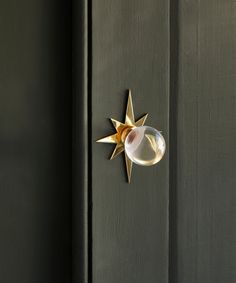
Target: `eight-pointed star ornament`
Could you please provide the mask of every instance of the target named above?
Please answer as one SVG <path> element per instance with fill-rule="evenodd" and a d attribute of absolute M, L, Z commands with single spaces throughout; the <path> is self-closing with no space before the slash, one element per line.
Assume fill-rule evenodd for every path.
<path fill-rule="evenodd" d="M 148 115 L 148 114 L 143 115 L 141 118 L 136 121 L 135 122 L 134 113 L 132 99 L 131 90 L 129 90 L 125 118 L 125 122 L 123 123 L 111 118 L 111 121 L 117 132 L 113 134 L 97 140 L 97 142 L 104 143 L 112 143 L 116 144 L 116 145 L 110 158 L 110 159 L 114 159 L 116 157 L 124 151 L 125 156 L 126 168 L 128 180 L 129 184 L 131 180 L 132 166 L 133 163 L 124 150 L 125 148 L 124 146 L 125 140 L 130 131 L 135 128 L 143 126 Z"/>

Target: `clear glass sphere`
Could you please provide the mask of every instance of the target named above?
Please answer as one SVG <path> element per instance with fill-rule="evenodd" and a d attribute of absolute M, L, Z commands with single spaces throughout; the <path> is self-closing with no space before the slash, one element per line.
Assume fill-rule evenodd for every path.
<path fill-rule="evenodd" d="M 147 126 L 141 126 L 134 129 L 130 131 L 125 140 L 125 151 L 129 158 L 135 163 L 139 165 L 146 166 L 150 166 L 155 164 L 161 160 L 165 152 L 166 146 L 164 138 L 160 132 L 154 128 Z"/>

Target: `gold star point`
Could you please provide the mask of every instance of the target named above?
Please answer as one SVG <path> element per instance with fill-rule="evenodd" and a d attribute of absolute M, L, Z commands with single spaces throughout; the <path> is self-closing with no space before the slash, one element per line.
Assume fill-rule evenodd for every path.
<path fill-rule="evenodd" d="M 115 148 L 110 158 L 110 159 L 114 159 L 116 157 L 124 151 L 125 151 L 124 145 L 125 139 L 130 130 L 134 129 L 132 128 L 143 126 L 145 122 L 148 115 L 148 114 L 143 115 L 142 117 L 135 122 L 133 106 L 132 99 L 131 90 L 129 90 L 125 118 L 125 122 L 123 123 L 116 120 L 112 118 L 110 119 L 113 125 L 116 130 L 116 133 L 102 138 L 98 140 L 97 141 L 97 142 L 102 143 L 112 143 L 116 144 Z M 126 168 L 128 181 L 130 184 L 131 180 L 132 166 L 133 163 L 129 158 L 125 152 L 125 158 Z"/>

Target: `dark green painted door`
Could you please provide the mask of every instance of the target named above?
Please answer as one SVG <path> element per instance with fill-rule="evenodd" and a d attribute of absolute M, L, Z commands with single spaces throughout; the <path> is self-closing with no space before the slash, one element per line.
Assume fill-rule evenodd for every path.
<path fill-rule="evenodd" d="M 52 0 L 4 1 L 0 2 L 0 161 L 0 283 L 66 283 L 232 283 L 236 282 L 236 145 L 236 4 L 234 0 L 177 0 L 113 0 L 67 1 L 63 4 Z M 167 143 L 167 151 L 164 158 L 156 167 L 134 167 L 130 186 L 126 181 L 123 157 L 119 157 L 112 161 L 107 160 L 114 146 L 95 143 L 95 139 L 114 131 L 107 118 L 111 117 L 123 121 L 128 87 L 132 90 L 136 119 L 148 111 L 149 115 L 146 124 L 162 130 Z"/>
<path fill-rule="evenodd" d="M 175 15 L 178 19 L 178 34 L 176 44 L 178 58 L 172 58 L 175 64 L 178 63 L 175 80 L 177 83 L 173 89 L 172 98 L 175 103 L 172 107 L 176 108 L 172 123 L 176 135 L 171 137 L 173 152 L 169 160 L 175 159 L 172 175 L 174 181 L 170 188 L 172 213 L 171 211 L 172 224 L 170 237 L 173 242 L 171 257 L 171 282 L 186 283 L 219 283 L 223 282 L 232 283 L 236 282 L 236 142 L 236 4 L 234 0 L 220 1 L 181 1 Z"/>
<path fill-rule="evenodd" d="M 93 204 L 92 217 L 92 260 L 93 282 L 128 282 L 213 283 L 227 282 L 232 283 L 236 281 L 236 173 L 236 148 L 235 144 L 236 132 L 236 6 L 234 1 L 153 1 L 93 1 L 92 10 L 92 48 L 91 81 L 92 111 L 92 197 Z M 125 174 L 122 169 L 123 160 L 106 161 L 112 147 L 97 145 L 93 141 L 113 128 L 108 126 L 107 117 L 122 119 L 121 106 L 125 103 L 124 91 L 127 87 L 132 89 L 136 111 L 141 115 L 145 111 L 151 112 L 147 123 L 162 129 L 168 144 L 167 156 L 154 168 L 144 168 L 135 166 L 131 185 L 125 184 Z"/>
<path fill-rule="evenodd" d="M 95 144 L 96 139 L 113 131 L 107 118 L 111 117 L 123 121 L 127 96 L 127 88 L 131 88 L 136 118 L 140 117 L 145 111 L 149 113 L 146 124 L 162 130 L 168 144 L 169 88 L 169 15 L 168 0 L 130 1 L 103 1 L 93 1 L 92 12 L 92 72 L 91 76 L 92 114 L 92 199 L 93 203 L 92 218 L 92 276 L 93 282 L 101 283 L 164 282 L 168 282 L 168 217 L 169 169 L 168 150 L 164 158 L 158 166 L 148 167 L 134 166 L 131 183 L 127 184 L 123 158 L 120 156 L 110 162 L 108 158 L 114 146 L 105 144 Z"/>

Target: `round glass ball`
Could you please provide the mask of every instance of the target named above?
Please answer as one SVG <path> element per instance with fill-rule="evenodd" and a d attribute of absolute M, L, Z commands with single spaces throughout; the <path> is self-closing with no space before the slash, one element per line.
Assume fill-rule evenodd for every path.
<path fill-rule="evenodd" d="M 166 146 L 164 138 L 160 132 L 154 128 L 147 126 L 140 126 L 142 127 L 137 127 L 130 131 L 125 140 L 125 151 L 131 161 L 139 165 L 146 166 L 150 166 L 155 164 L 161 160 L 165 152 Z"/>

